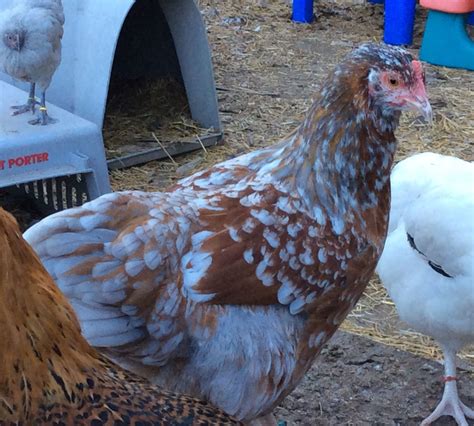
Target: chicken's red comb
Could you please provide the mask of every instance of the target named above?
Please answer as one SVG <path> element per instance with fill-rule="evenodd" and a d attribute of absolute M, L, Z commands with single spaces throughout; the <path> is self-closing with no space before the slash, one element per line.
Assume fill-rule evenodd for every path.
<path fill-rule="evenodd" d="M 412 60 L 412 67 L 417 77 L 423 78 L 423 74 L 424 74 L 422 65 L 420 61 L 418 60 Z"/>

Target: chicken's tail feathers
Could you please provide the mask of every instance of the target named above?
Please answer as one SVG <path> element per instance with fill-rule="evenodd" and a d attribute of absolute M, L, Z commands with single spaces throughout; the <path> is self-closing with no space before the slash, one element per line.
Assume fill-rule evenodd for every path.
<path fill-rule="evenodd" d="M 98 347 L 120 348 L 132 343 L 140 342 L 148 336 L 154 337 L 146 342 L 163 347 L 164 352 L 172 351 L 180 342 L 180 329 L 175 321 L 181 305 L 182 296 L 173 283 L 168 283 L 166 272 L 171 266 L 167 263 L 171 254 L 162 245 L 174 239 L 169 227 L 148 215 L 157 199 L 148 194 L 123 192 L 105 195 L 80 207 L 60 212 L 46 218 L 25 232 L 25 237 L 36 251 L 51 275 L 73 306 L 81 324 L 83 334 L 91 345 Z M 147 354 L 148 348 L 144 348 L 142 353 Z M 160 342 L 171 342 L 168 346 Z"/>
<path fill-rule="evenodd" d="M 127 297 L 125 289 L 126 284 L 123 274 L 118 273 L 108 280 L 104 278 L 108 273 L 112 274 L 121 266 L 117 260 L 109 258 L 104 252 L 105 246 L 117 237 L 119 230 L 109 226 L 113 220 L 109 212 L 114 210 L 112 204 L 118 202 L 116 208 L 120 208 L 120 200 L 116 194 L 110 194 L 79 207 L 59 212 L 44 219 L 27 230 L 24 236 L 39 256 L 56 283 L 72 304 L 81 323 L 83 334 L 92 345 L 98 346 L 121 345 L 139 338 L 143 333 L 136 328 L 136 323 L 121 308 L 121 304 Z"/>

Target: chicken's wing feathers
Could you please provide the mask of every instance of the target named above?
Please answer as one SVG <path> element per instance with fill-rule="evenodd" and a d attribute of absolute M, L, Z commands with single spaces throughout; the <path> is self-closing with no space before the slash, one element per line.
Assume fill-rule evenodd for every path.
<path fill-rule="evenodd" d="M 415 251 L 428 261 L 439 266 L 451 276 L 469 276 L 472 272 L 473 265 L 474 241 L 472 237 L 474 233 L 474 190 L 471 181 L 465 181 L 462 185 L 446 188 L 435 188 L 426 192 L 407 208 L 401 225 L 408 235 L 412 237 L 416 247 Z"/>
<path fill-rule="evenodd" d="M 193 245 L 190 251 L 182 257 L 181 268 L 184 276 L 183 288 L 188 291 L 193 299 L 214 304 L 268 305 L 287 305 L 291 313 L 296 315 L 314 304 L 319 295 L 323 294 L 331 288 L 342 284 L 352 253 L 356 251 L 356 237 L 335 237 L 328 220 L 321 226 L 302 211 L 304 207 L 298 199 L 282 193 L 269 184 L 256 191 L 251 187 L 240 192 L 238 197 L 221 196 L 215 205 L 228 214 L 222 215 L 213 211 L 200 211 L 199 218 L 206 226 L 206 231 L 199 234 L 199 243 Z M 193 274 L 194 269 L 198 270 L 200 275 Z M 190 279 L 186 280 L 187 272 Z"/>

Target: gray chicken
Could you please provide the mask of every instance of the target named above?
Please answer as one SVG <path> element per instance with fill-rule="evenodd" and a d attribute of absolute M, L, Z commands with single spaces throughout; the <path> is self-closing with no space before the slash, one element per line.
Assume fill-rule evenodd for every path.
<path fill-rule="evenodd" d="M 55 121 L 47 113 L 45 93 L 51 83 L 52 77 L 61 61 L 61 40 L 63 35 L 64 15 L 61 0 L 19 0 L 15 6 L 0 13 L 0 69 L 17 80 L 25 81 L 30 83 L 29 97 L 25 105 L 13 106 L 13 116 L 31 111 L 34 115 L 37 102 L 35 96 L 35 88 L 37 83 L 41 91 L 41 99 L 39 103 L 39 116 L 28 123 L 45 125 Z"/>

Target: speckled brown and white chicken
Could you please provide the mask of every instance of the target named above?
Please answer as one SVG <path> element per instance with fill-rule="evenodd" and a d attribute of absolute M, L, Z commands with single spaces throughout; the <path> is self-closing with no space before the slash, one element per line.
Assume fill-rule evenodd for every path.
<path fill-rule="evenodd" d="M 426 95 L 421 64 L 403 49 L 366 43 L 349 54 L 324 81 L 321 91 L 302 124 L 279 143 L 217 165 L 180 181 L 163 193 L 121 192 L 106 195 L 81 207 L 55 214 L 36 225 L 25 234 L 73 305 L 79 317 L 86 338 L 114 360 L 168 388 L 205 398 L 246 422 L 266 415 L 271 422 L 271 410 L 297 385 L 322 348 L 358 300 L 374 270 L 385 241 L 389 208 L 389 177 L 396 146 L 395 132 L 401 111 L 414 108 L 429 117 L 432 111 Z"/>
<path fill-rule="evenodd" d="M 188 397 L 165 392 L 132 374 L 126 372 L 96 352 L 81 335 L 79 325 L 71 307 L 52 280 L 33 251 L 24 240 L 13 217 L 0 208 L 0 421 L 0 425 L 128 425 L 132 424 L 153 425 L 224 425 L 239 424 L 224 413 L 207 403 Z"/>

